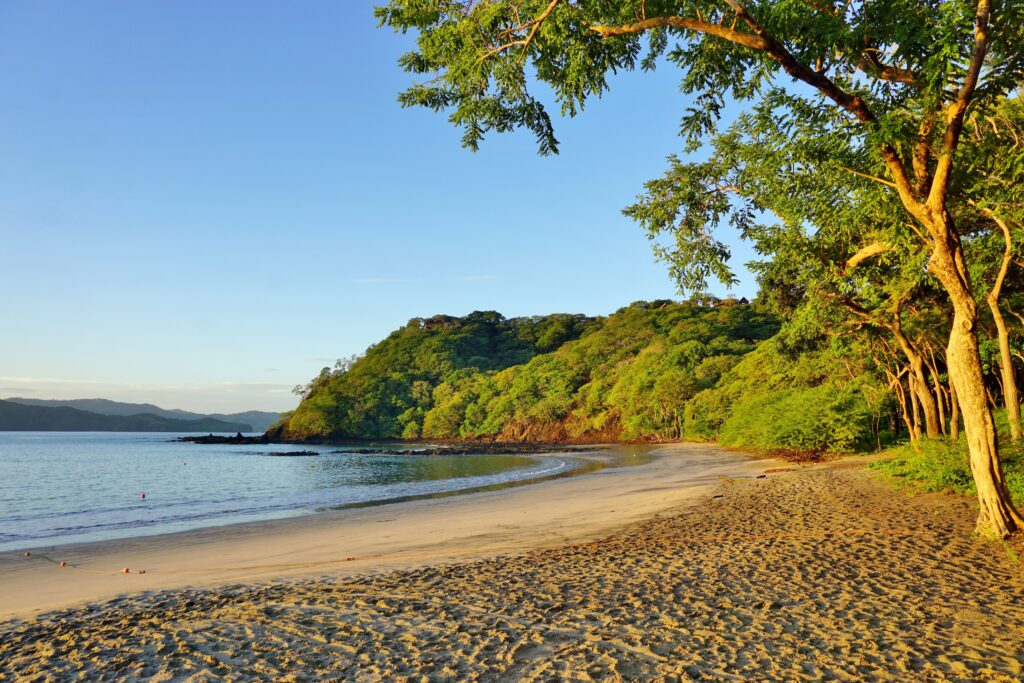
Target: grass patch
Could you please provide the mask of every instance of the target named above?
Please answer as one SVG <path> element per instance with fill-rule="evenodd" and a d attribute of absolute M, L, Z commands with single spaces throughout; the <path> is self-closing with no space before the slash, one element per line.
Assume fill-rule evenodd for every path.
<path fill-rule="evenodd" d="M 890 449 L 884 453 L 883 459 L 873 462 L 869 467 L 885 474 L 898 485 L 907 486 L 919 491 L 953 493 L 971 496 L 977 492 L 969 469 L 966 441 L 962 436 L 957 442 L 947 439 L 921 440 L 918 450 L 908 443 Z M 1001 455 L 1007 484 L 1015 503 L 1019 506 L 1024 505 L 1024 448 L 1019 444 L 1011 444 L 1008 438 L 1001 438 Z"/>

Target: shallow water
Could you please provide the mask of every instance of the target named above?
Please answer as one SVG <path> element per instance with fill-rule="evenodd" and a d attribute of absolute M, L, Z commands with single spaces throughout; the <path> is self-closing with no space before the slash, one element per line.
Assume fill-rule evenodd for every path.
<path fill-rule="evenodd" d="M 254 445 L 197 445 L 173 441 L 174 434 L 128 433 L 0 432 L 0 550 L 148 535 L 223 524 L 288 517 L 323 509 L 503 485 L 580 470 L 580 462 L 564 454 L 536 456 L 496 455 L 425 456 L 354 454 L 336 446 Z M 317 451 L 316 457 L 283 457 L 277 452 Z"/>

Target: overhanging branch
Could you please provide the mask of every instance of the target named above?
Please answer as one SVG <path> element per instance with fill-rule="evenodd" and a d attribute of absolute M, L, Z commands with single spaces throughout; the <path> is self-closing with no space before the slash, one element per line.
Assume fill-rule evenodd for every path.
<path fill-rule="evenodd" d="M 794 78 L 813 87 L 844 110 L 854 115 L 861 122 L 870 126 L 878 121 L 862 97 L 845 91 L 823 73 L 799 62 L 790 51 L 763 28 L 738 0 L 725 0 L 751 32 L 737 30 L 735 26 L 727 27 L 688 17 L 674 16 L 653 17 L 636 22 L 614 26 L 592 26 L 591 29 L 605 37 L 621 36 L 644 32 L 656 28 L 671 27 L 714 36 L 763 53 L 781 66 L 783 70 Z M 880 151 L 894 180 L 892 184 L 899 194 L 902 201 L 915 218 L 926 222 L 925 208 L 917 197 L 902 159 L 892 144 L 881 144 Z"/>

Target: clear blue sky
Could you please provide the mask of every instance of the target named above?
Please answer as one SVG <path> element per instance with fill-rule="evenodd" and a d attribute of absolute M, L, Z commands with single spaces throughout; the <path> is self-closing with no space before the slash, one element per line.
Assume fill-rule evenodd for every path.
<path fill-rule="evenodd" d="M 412 317 L 494 308 L 508 316 L 557 312 L 608 313 L 634 300 L 674 297 L 675 290 L 639 228 L 618 213 L 681 147 L 676 128 L 685 103 L 673 71 L 617 76 L 610 94 L 558 128 L 562 155 L 540 158 L 528 133 L 490 137 L 477 155 L 459 147 L 459 133 L 441 114 L 399 108 L 395 96 L 411 80 L 395 63 L 412 39 L 376 29 L 370 1 L 277 2 L 0 0 L 0 279 L 4 335 L 0 335 L 0 397 L 103 397 L 198 410 L 289 409 L 297 402 L 289 390 L 338 357 L 357 353 Z M 743 274 L 737 295 L 753 295 L 753 279 Z M 749 248 L 739 248 L 737 266 L 750 258 Z"/>

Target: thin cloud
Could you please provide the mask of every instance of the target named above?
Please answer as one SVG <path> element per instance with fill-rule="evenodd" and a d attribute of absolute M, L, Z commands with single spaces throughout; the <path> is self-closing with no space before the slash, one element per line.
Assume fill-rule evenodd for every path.
<path fill-rule="evenodd" d="M 48 384 L 68 384 L 91 385 L 103 385 L 107 383 L 94 380 L 86 380 L 66 379 L 46 377 L 10 376 L 0 376 L 0 381 L 5 382 Z"/>
<path fill-rule="evenodd" d="M 0 387 L 0 394 L 11 395 L 18 395 L 38 393 L 37 389 L 26 387 Z"/>

